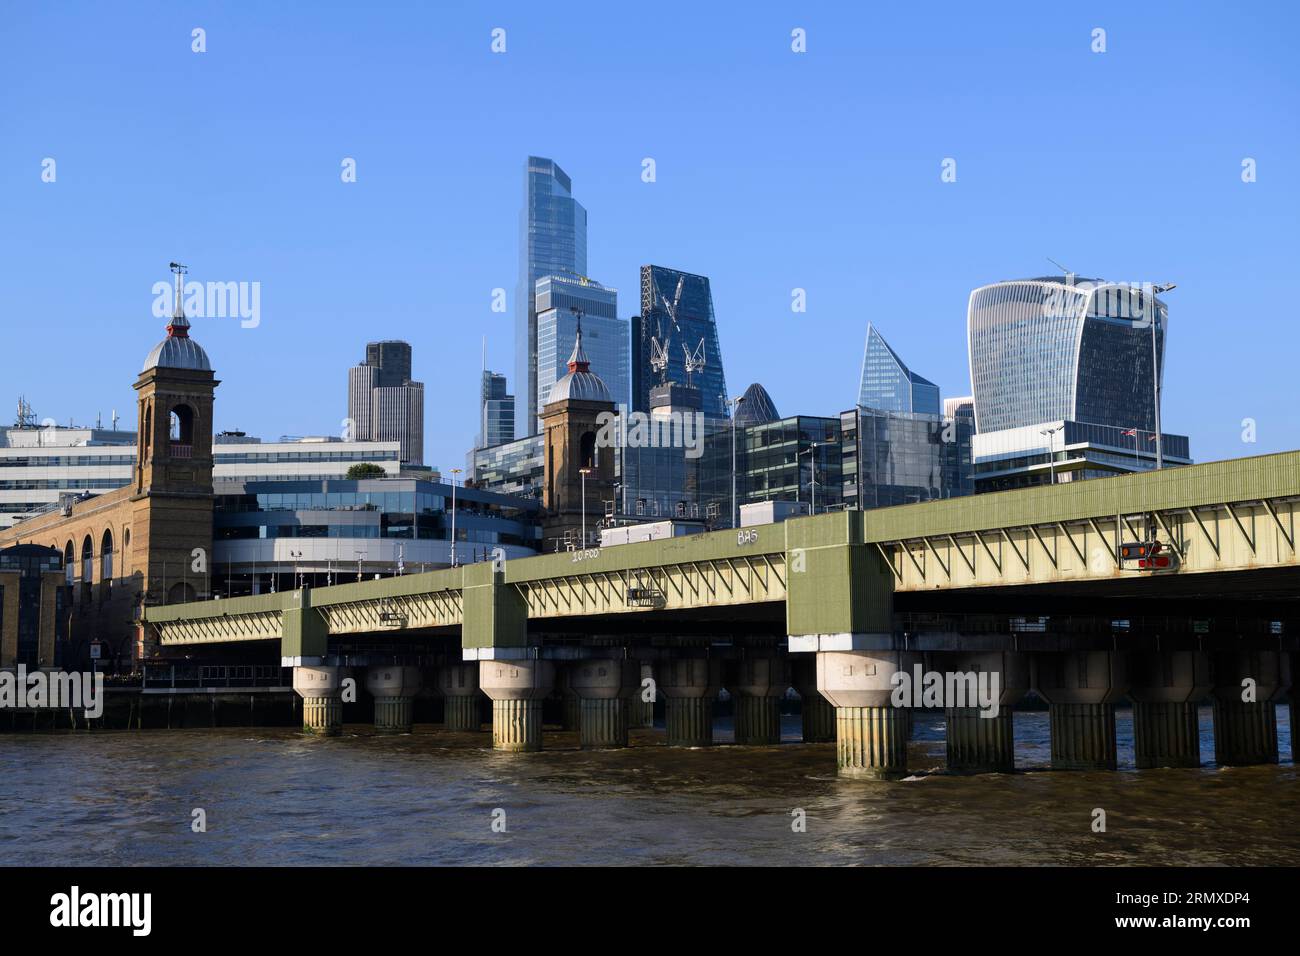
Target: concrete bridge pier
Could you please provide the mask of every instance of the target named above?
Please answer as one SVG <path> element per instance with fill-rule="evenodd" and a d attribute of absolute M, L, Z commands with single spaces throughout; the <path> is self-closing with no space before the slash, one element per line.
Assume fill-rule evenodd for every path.
<path fill-rule="evenodd" d="M 293 688 L 303 700 L 303 733 L 325 736 L 335 736 L 341 734 L 342 720 L 342 680 L 351 674 L 348 669 L 327 665 L 300 665 L 293 668 Z"/>
<path fill-rule="evenodd" d="M 640 666 L 635 660 L 597 659 L 576 660 L 568 669 L 568 685 L 580 702 L 580 746 L 585 749 L 619 748 L 628 746 L 629 714 L 629 698 L 639 686 Z"/>
<path fill-rule="evenodd" d="M 514 752 L 538 751 L 542 749 L 542 702 L 554 685 L 554 667 L 551 661 L 533 658 L 509 660 L 480 660 L 479 685 L 493 703 L 493 749 Z"/>
<path fill-rule="evenodd" d="M 1031 684 L 1029 656 L 1015 651 L 995 652 L 936 653 L 933 668 L 941 672 L 956 672 L 974 675 L 974 687 L 967 681 L 964 687 L 966 706 L 949 706 L 945 708 L 947 769 L 959 773 L 1011 773 L 1015 767 L 1013 707 L 1026 693 Z M 986 675 L 987 698 L 997 709 L 978 707 L 981 675 Z M 995 678 L 997 694 L 993 694 Z M 944 701 L 952 705 L 958 701 Z"/>
<path fill-rule="evenodd" d="M 638 728 L 654 728 L 654 707 L 655 697 L 651 693 L 649 701 L 642 698 L 650 692 L 643 686 L 645 681 L 651 681 L 650 688 L 654 688 L 654 668 L 652 663 L 644 661 L 639 663 L 639 676 L 637 686 L 629 702 L 629 720 L 630 726 Z"/>
<path fill-rule="evenodd" d="M 816 664 L 815 655 L 800 654 L 792 656 L 791 671 L 792 683 L 801 700 L 802 739 L 806 743 L 821 743 L 834 741 L 836 730 L 835 708 L 817 691 Z"/>
<path fill-rule="evenodd" d="M 900 651 L 830 651 L 817 653 L 817 690 L 835 707 L 837 759 L 840 775 L 877 780 L 899 778 L 907 774 L 907 709 L 892 706 L 893 675 L 901 671 L 911 672 L 914 665 L 921 661 L 921 654 Z"/>
<path fill-rule="evenodd" d="M 558 698 L 561 706 L 560 713 L 560 728 L 565 731 L 580 732 L 582 708 L 582 699 L 573 689 L 570 685 L 570 679 L 571 669 L 577 664 L 569 664 L 557 668 L 555 680 L 555 694 Z"/>
<path fill-rule="evenodd" d="M 1279 762 L 1276 714 L 1276 700 L 1284 695 L 1290 685 L 1290 670 L 1287 655 L 1276 651 L 1236 651 L 1217 653 L 1213 659 L 1213 708 L 1216 763 L 1227 766 L 1241 766 Z M 1247 687 L 1247 681 L 1253 681 L 1253 690 Z"/>
<path fill-rule="evenodd" d="M 1124 656 L 1114 651 L 1071 651 L 1039 654 L 1034 659 L 1034 686 L 1049 704 L 1052 768 L 1063 770 L 1115 770 L 1117 766 L 1117 747 L 1115 725 L 1115 704 L 1127 691 L 1127 673 Z"/>
<path fill-rule="evenodd" d="M 449 731 L 480 731 L 479 700 L 479 663 L 461 663 L 444 665 L 437 670 L 438 689 L 444 700 L 444 728 Z"/>
<path fill-rule="evenodd" d="M 713 706 L 721 686 L 721 666 L 718 660 L 702 657 L 678 657 L 659 661 L 657 690 L 665 699 L 667 742 L 669 746 L 688 747 L 710 746 L 713 742 Z"/>
<path fill-rule="evenodd" d="M 374 697 L 374 726 L 377 733 L 410 733 L 413 721 L 414 699 L 421 687 L 420 669 L 413 666 L 372 666 L 367 669 L 366 680 L 367 691 Z"/>
<path fill-rule="evenodd" d="M 1129 694 L 1133 702 L 1134 737 L 1136 766 L 1140 769 L 1163 767 L 1200 767 L 1198 704 L 1210 692 L 1209 658 L 1200 651 L 1173 651 L 1169 652 L 1145 652 L 1132 655 L 1129 661 L 1131 684 Z"/>
<path fill-rule="evenodd" d="M 790 685 L 789 665 L 786 660 L 773 653 L 748 656 L 729 662 L 726 686 L 733 696 L 735 743 L 739 745 L 758 746 L 779 744 L 780 740 L 780 700 Z"/>

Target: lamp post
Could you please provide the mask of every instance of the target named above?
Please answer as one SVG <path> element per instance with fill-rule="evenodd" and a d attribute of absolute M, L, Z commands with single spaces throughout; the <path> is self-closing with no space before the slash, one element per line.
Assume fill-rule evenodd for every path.
<path fill-rule="evenodd" d="M 809 454 L 811 471 L 810 478 L 810 514 L 815 515 L 815 463 L 815 453 L 816 449 L 822 446 L 825 442 L 812 442 L 807 450 L 798 453 L 798 457 Z M 797 501 L 798 499 L 798 487 L 801 483 L 797 474 Z M 797 473 L 801 471 L 797 465 Z"/>
<path fill-rule="evenodd" d="M 456 489 L 458 480 L 455 476 L 459 475 L 463 470 L 459 468 L 452 468 L 451 472 L 453 476 L 452 481 L 451 535 L 450 551 L 451 549 L 450 566 L 454 569 L 457 565 L 456 545 L 457 541 L 455 524 L 456 520 Z"/>
<path fill-rule="evenodd" d="M 1040 430 L 1040 434 L 1048 437 L 1049 465 L 1049 484 L 1055 485 L 1054 474 L 1054 466 L 1055 456 L 1054 443 L 1052 437 L 1054 434 L 1061 430 L 1061 426 Z"/>
<path fill-rule="evenodd" d="M 729 403 L 732 408 L 731 422 L 732 486 L 731 492 L 732 502 L 732 527 L 738 527 L 737 474 L 736 418 L 739 406 L 745 399 L 743 395 L 733 399 Z"/>
<path fill-rule="evenodd" d="M 585 489 L 586 476 L 593 470 L 587 466 L 579 469 L 581 477 L 581 496 L 582 500 L 581 505 L 582 523 L 581 527 L 582 531 L 581 549 L 585 550 L 587 546 L 586 521 L 586 505 L 587 501 Z"/>
<path fill-rule="evenodd" d="M 1173 282 L 1160 285 L 1152 285 L 1151 302 L 1147 304 L 1151 319 L 1153 372 L 1155 432 L 1156 448 L 1156 466 L 1158 470 L 1163 468 L 1163 456 L 1160 403 L 1161 379 L 1158 354 L 1156 331 L 1159 319 L 1159 310 L 1155 294 L 1169 291 L 1177 287 Z"/>

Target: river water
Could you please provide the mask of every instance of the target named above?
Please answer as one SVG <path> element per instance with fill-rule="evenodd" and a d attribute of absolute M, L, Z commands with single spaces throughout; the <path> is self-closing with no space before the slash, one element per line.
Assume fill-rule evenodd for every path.
<path fill-rule="evenodd" d="M 312 739 L 279 727 L 0 735 L 0 861 L 7 865 L 468 864 L 773 864 L 1051 864 L 1231 865 L 1300 863 L 1300 774 L 1292 762 L 1287 708 L 1278 711 L 1282 763 L 1277 766 L 1140 771 L 1133 769 L 1131 713 L 1119 711 L 1120 772 L 1110 773 L 1049 772 L 1047 712 L 1019 712 L 1016 717 L 1018 774 L 967 776 L 943 775 L 943 714 L 918 713 L 909 758 L 914 775 L 900 782 L 846 781 L 836 777 L 834 746 L 800 744 L 798 717 L 782 718 L 787 743 L 774 747 L 667 748 L 661 732 L 634 729 L 631 748 L 581 752 L 575 734 L 547 730 L 545 753 L 495 754 L 488 734 L 453 734 L 419 724 L 410 735 L 382 737 L 350 725 L 339 739 Z M 1209 708 L 1202 712 L 1202 761 L 1213 759 Z M 1093 833 L 1094 807 L 1106 810 L 1106 833 Z M 207 832 L 191 831 L 194 809 L 205 811 Z M 730 721 L 717 721 L 717 740 L 731 739 Z"/>

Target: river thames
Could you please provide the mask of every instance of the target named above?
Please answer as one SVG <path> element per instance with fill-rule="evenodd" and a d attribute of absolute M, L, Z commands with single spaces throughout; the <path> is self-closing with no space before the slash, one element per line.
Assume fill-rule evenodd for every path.
<path fill-rule="evenodd" d="M 943 773 L 943 714 L 919 713 L 909 755 L 912 777 L 895 783 L 839 780 L 833 744 L 800 744 L 798 717 L 783 717 L 784 745 L 683 750 L 662 746 L 662 732 L 634 729 L 629 749 L 579 751 L 576 734 L 547 730 L 545 752 L 506 755 L 490 750 L 490 734 L 458 734 L 419 724 L 409 736 L 374 736 L 366 726 L 346 726 L 341 738 L 311 739 L 284 727 L 0 735 L 0 856 L 6 865 L 447 865 L 649 865 L 653 864 L 800 865 L 1267 865 L 1300 863 L 1300 776 L 1292 762 L 1288 709 L 1278 707 L 1281 765 L 1134 771 L 1131 711 L 1118 711 L 1120 772 L 1049 772 L 1047 712 L 1018 712 L 1016 719 L 1018 773 L 955 777 Z M 1201 711 L 1202 762 L 1213 760 L 1210 710 Z M 1106 833 L 1092 832 L 1095 808 L 1106 811 Z M 205 813 L 207 832 L 191 831 L 196 808 Z M 731 739 L 730 720 L 717 721 L 717 740 Z"/>

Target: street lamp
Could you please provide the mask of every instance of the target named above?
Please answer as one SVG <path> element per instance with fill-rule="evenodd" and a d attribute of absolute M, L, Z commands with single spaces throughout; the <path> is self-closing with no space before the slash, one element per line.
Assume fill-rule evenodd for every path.
<path fill-rule="evenodd" d="M 811 473 L 810 476 L 810 490 L 811 494 L 810 507 L 810 513 L 815 515 L 815 488 L 816 480 L 815 467 L 816 463 L 815 454 L 816 449 L 827 443 L 825 442 L 814 442 L 804 451 L 798 453 L 797 457 L 807 454 L 810 458 Z M 797 474 L 797 486 L 801 484 L 799 480 L 799 475 Z M 797 473 L 801 470 L 797 467 Z"/>
<path fill-rule="evenodd" d="M 732 480 L 732 527 L 738 527 L 737 480 L 736 435 L 736 419 L 739 405 L 746 400 L 743 395 L 729 401 L 728 404 L 732 406 L 731 426 Z"/>
<path fill-rule="evenodd" d="M 1161 378 L 1158 357 L 1156 328 L 1159 320 L 1159 309 L 1155 297 L 1155 293 L 1164 293 L 1177 287 L 1175 283 L 1167 283 L 1162 285 L 1153 285 L 1151 301 L 1148 306 L 1151 316 L 1154 395 L 1155 436 L 1156 440 L 1156 469 L 1163 469 L 1163 456 L 1160 407 L 1160 382 Z"/>
<path fill-rule="evenodd" d="M 585 489 L 586 476 L 593 470 L 589 467 L 584 467 L 579 469 L 581 477 L 582 519 L 582 534 L 581 549 L 585 550 L 587 546 L 586 523 L 585 519 L 586 515 L 586 505 L 587 501 Z"/>
<path fill-rule="evenodd" d="M 450 561 L 450 566 L 454 569 L 457 565 L 456 542 L 456 530 L 455 526 L 456 518 L 456 489 L 458 480 L 455 476 L 459 475 L 463 470 L 459 468 L 452 468 L 451 472 L 453 476 L 452 481 L 452 490 L 451 541 L 450 548 L 451 552 Z"/>
<path fill-rule="evenodd" d="M 1049 484 L 1055 485 L 1054 474 L 1055 451 L 1053 445 L 1052 436 L 1056 433 L 1061 430 L 1061 426 L 1040 430 L 1040 434 L 1048 437 L 1049 465 Z"/>

